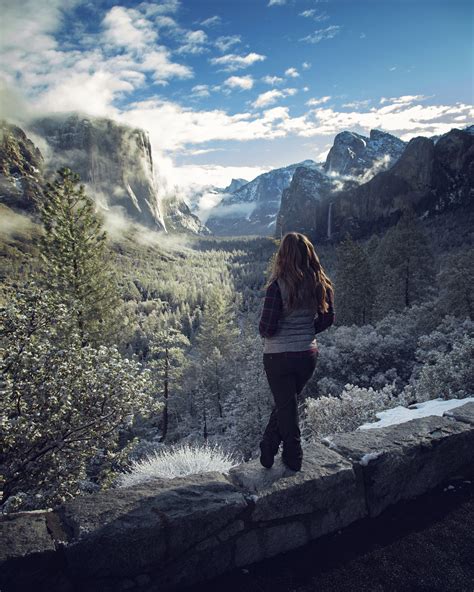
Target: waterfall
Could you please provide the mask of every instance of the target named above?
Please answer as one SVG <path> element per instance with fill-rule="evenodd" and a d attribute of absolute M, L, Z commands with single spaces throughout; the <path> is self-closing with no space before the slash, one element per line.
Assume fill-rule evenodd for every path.
<path fill-rule="evenodd" d="M 328 210 L 327 229 L 327 238 L 330 239 L 331 239 L 332 229 L 332 201 L 329 205 Z"/>

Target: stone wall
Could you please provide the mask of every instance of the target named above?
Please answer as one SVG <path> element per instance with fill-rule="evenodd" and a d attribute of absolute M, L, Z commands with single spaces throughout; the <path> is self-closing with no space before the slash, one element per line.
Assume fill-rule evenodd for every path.
<path fill-rule="evenodd" d="M 1 550 L 0 589 L 4 592 L 23 590 L 73 592 L 115 592 L 123 590 L 150 592 L 172 590 L 211 578 L 236 567 L 247 565 L 303 545 L 311 540 L 344 527 L 361 518 L 377 516 L 389 505 L 421 494 L 455 475 L 472 469 L 474 458 L 474 403 L 469 403 L 438 416 L 431 416 L 388 427 L 340 434 L 306 446 L 302 470 L 296 473 L 286 468 L 277 457 L 273 469 L 264 469 L 256 460 L 237 466 L 227 475 L 211 473 L 170 480 L 156 479 L 140 486 L 81 496 L 51 511 L 25 512 L 3 516 L 0 522 Z"/>

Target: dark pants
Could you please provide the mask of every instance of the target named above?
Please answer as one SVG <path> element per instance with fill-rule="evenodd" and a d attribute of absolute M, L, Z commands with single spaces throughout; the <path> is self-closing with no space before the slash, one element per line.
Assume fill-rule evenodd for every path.
<path fill-rule="evenodd" d="M 280 442 L 283 442 L 282 459 L 291 468 L 297 468 L 301 466 L 302 458 L 301 438 L 298 414 L 298 398 L 305 385 L 314 373 L 319 352 L 305 357 L 293 356 L 284 352 L 273 354 L 263 354 L 263 362 L 269 385 L 272 392 L 275 404 L 263 436 L 263 440 L 275 456 L 278 451 Z"/>

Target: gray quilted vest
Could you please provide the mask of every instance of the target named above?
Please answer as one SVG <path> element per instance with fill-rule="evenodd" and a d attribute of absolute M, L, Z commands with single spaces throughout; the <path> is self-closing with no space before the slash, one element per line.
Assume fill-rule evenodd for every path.
<path fill-rule="evenodd" d="M 315 311 L 309 308 L 301 308 L 288 312 L 287 305 L 287 289 L 284 281 L 277 279 L 278 284 L 281 292 L 283 303 L 283 311 L 278 323 L 278 330 L 273 336 L 264 338 L 264 346 L 263 353 L 277 353 L 289 351 L 303 351 L 317 347 L 317 342 L 314 329 L 314 320 L 317 315 Z"/>

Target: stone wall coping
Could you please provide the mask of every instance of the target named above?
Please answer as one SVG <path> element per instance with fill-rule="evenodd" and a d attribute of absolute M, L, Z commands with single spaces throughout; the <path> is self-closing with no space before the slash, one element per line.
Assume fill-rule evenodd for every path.
<path fill-rule="evenodd" d="M 285 467 L 278 456 L 271 470 L 262 468 L 257 458 L 232 468 L 228 475 L 212 472 L 171 479 L 154 479 L 142 484 L 79 496 L 55 508 L 3 515 L 0 519 L 0 565 L 3 569 L 0 584 L 2 591 L 18 577 L 27 579 L 30 572 L 52 592 L 56 581 L 80 582 L 79 591 L 94 592 L 102 587 L 119 590 L 125 580 L 129 589 L 154 591 L 153 582 L 160 581 L 160 590 L 169 590 L 213 577 L 238 566 L 246 565 L 305 544 L 315 538 L 340 529 L 362 518 L 376 516 L 392 503 L 419 495 L 474 464 L 474 404 L 470 402 L 437 416 L 429 416 L 382 428 L 333 434 L 319 441 L 304 444 L 304 457 L 301 471 L 295 472 Z"/>

